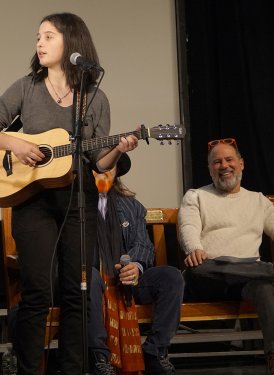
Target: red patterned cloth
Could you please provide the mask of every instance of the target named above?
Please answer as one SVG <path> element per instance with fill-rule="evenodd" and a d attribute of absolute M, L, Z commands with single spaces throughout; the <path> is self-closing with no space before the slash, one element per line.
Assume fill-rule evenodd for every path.
<path fill-rule="evenodd" d="M 119 375 L 141 375 L 144 368 L 144 362 L 141 344 L 141 339 L 137 315 L 137 310 L 133 300 L 132 301 L 132 307 L 126 307 L 118 286 L 112 284 L 110 279 L 103 273 L 103 278 L 107 286 L 104 295 L 104 307 L 105 325 L 108 335 L 107 344 L 111 352 L 111 362 L 119 371 Z"/>

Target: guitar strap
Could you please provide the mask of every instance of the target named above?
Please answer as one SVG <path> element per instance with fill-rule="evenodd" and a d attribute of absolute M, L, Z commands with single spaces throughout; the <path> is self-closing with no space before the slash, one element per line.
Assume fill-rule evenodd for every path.
<path fill-rule="evenodd" d="M 79 120 L 80 114 L 80 93 L 78 90 L 74 90 L 73 103 L 74 108 L 73 109 L 73 133 L 74 135 L 76 130 L 75 127 Z M 82 120 L 83 122 L 86 114 L 87 102 L 87 94 L 86 93 L 84 94 L 83 103 Z"/>
<path fill-rule="evenodd" d="M 13 120 L 13 121 L 5 130 L 5 131 L 18 132 L 23 126 L 23 124 L 19 115 Z"/>

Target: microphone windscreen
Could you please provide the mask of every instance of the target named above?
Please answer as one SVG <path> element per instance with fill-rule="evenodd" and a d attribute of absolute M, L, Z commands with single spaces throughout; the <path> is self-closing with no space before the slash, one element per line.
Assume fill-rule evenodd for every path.
<path fill-rule="evenodd" d="M 123 267 L 124 266 L 130 263 L 131 261 L 131 259 L 129 255 L 128 254 L 124 254 L 122 255 L 121 255 L 120 259 L 120 263 Z"/>
<path fill-rule="evenodd" d="M 72 53 L 70 57 L 70 61 L 73 65 L 77 65 L 77 59 L 80 55 L 81 57 L 80 53 L 76 52 L 74 53 Z"/>

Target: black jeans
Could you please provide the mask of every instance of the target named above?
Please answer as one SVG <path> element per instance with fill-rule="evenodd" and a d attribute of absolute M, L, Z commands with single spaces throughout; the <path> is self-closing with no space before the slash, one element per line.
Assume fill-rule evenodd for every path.
<path fill-rule="evenodd" d="M 67 189 L 48 190 L 38 194 L 26 203 L 13 209 L 13 220 L 12 227 L 19 258 L 22 292 L 22 301 L 19 307 L 16 325 L 16 348 L 18 359 L 18 374 L 38 375 L 44 348 L 44 340 L 46 319 L 51 299 L 51 289 L 50 270 L 53 253 L 59 230 L 65 216 L 71 190 Z M 78 206 L 78 193 L 74 191 L 71 207 L 69 212 L 58 243 L 58 270 L 61 312 L 59 342 L 59 358 L 62 373 L 68 375 L 80 375 L 82 371 L 82 303 L 81 280 L 80 224 Z M 97 195 L 86 191 L 86 224 L 87 269 L 88 281 L 91 267 L 91 255 L 96 239 L 97 211 Z"/>
<path fill-rule="evenodd" d="M 180 319 L 180 308 L 183 300 L 184 282 L 181 272 L 176 268 L 169 266 L 161 266 L 147 269 L 139 279 L 138 285 L 132 288 L 134 299 L 137 304 L 153 304 L 153 318 L 150 331 L 143 345 L 144 351 L 153 355 L 157 355 L 159 349 L 169 347 L 171 338 L 176 334 Z M 107 335 L 104 324 L 102 306 L 102 296 L 104 289 L 104 285 L 98 271 L 94 268 L 92 272 L 91 290 L 91 319 L 89 325 L 89 346 L 92 351 L 99 351 L 109 355 L 109 350 L 106 344 Z"/>
<path fill-rule="evenodd" d="M 272 282 L 266 279 L 252 279 L 252 275 L 250 278 L 231 274 L 227 275 L 214 273 L 214 274 L 203 275 L 199 274 L 199 266 L 186 269 L 183 274 L 186 282 L 186 296 L 187 300 L 206 301 L 215 300 L 243 299 L 249 301 L 255 306 L 263 334 L 264 342 L 264 351 L 267 353 L 274 349 L 274 291 Z"/>

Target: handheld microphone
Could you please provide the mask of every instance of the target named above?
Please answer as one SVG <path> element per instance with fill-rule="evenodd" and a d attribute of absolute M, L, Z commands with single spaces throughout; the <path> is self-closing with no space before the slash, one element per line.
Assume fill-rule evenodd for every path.
<path fill-rule="evenodd" d="M 84 70 L 86 70 L 95 69 L 99 71 L 104 72 L 104 70 L 100 65 L 95 62 L 81 56 L 81 54 L 77 52 L 73 53 L 72 53 L 70 57 L 70 62 L 74 65 L 78 66 Z"/>
<path fill-rule="evenodd" d="M 130 285 L 122 285 L 123 293 L 124 295 L 124 299 L 126 307 L 131 307 L 132 305 L 132 286 Z M 120 263 L 122 267 L 126 266 L 127 265 L 131 262 L 131 259 L 129 255 L 127 254 L 122 254 L 120 258 Z"/>

